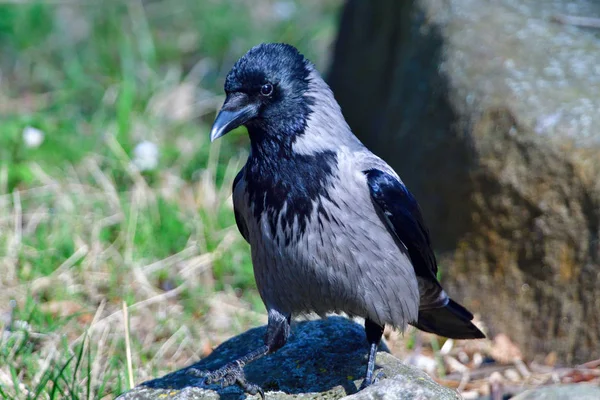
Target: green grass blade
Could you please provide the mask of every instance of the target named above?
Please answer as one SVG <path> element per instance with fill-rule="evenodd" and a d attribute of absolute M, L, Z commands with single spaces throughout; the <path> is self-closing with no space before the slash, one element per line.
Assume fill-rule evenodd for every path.
<path fill-rule="evenodd" d="M 50 399 L 53 400 L 55 399 L 57 389 L 59 391 L 60 391 L 63 398 L 65 394 L 60 387 L 59 380 L 62 378 L 64 381 L 64 375 L 63 377 L 64 372 L 68 366 L 75 356 L 73 355 L 67 360 L 53 380 L 53 386 L 52 391 L 50 394 Z"/>
<path fill-rule="evenodd" d="M 90 340 L 87 350 L 87 368 L 86 372 L 87 376 L 87 400 L 90 400 L 91 396 L 91 392 L 92 370 L 92 362 L 91 349 L 92 341 Z M 86 337 L 89 335 L 89 331 L 86 330 Z"/>
<path fill-rule="evenodd" d="M 72 380 L 71 393 L 73 397 L 76 391 L 77 375 L 77 374 L 83 358 L 83 355 L 87 337 L 87 330 L 83 339 L 80 345 L 79 352 L 78 350 L 77 357 L 75 367 L 73 373 L 73 378 Z"/>

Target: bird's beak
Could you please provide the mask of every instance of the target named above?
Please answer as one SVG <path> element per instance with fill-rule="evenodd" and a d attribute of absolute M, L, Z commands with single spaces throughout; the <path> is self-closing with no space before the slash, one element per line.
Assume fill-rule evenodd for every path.
<path fill-rule="evenodd" d="M 210 138 L 211 142 L 223 136 L 227 133 L 236 128 L 243 125 L 258 114 L 258 106 L 248 101 L 247 96 L 238 94 L 228 96 L 221 110 L 214 121 L 210 134 Z"/>

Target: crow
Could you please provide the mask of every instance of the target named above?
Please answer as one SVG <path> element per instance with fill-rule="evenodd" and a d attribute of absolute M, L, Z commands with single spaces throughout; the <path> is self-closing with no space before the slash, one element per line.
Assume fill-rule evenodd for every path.
<path fill-rule="evenodd" d="M 239 230 L 250 246 L 257 288 L 268 312 L 268 325 L 263 346 L 213 372 L 193 370 L 195 374 L 205 376 L 205 383 L 237 384 L 250 394 L 265 395 L 260 386 L 246 381 L 242 366 L 283 347 L 290 333 L 290 322 L 293 315 L 339 313 L 364 318 L 366 335 L 369 347 L 366 375 L 361 388 L 367 387 L 378 379 L 374 377 L 375 357 L 386 324 L 404 331 L 408 325 L 449 338 L 464 339 L 484 338 L 484 334 L 471 322 L 473 315 L 464 307 L 450 299 L 437 280 L 437 263 L 419 205 L 397 174 L 389 165 L 366 148 L 351 131 L 332 92 L 312 63 L 291 45 L 270 43 L 253 47 L 235 63 L 225 80 L 226 99 L 212 126 L 210 136 L 211 142 L 243 124 L 248 130 L 251 150 L 246 163 L 235 179 L 233 185 L 234 215 Z"/>

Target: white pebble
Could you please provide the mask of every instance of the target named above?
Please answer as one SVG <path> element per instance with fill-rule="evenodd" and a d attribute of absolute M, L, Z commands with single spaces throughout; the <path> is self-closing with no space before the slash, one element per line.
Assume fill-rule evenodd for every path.
<path fill-rule="evenodd" d="M 152 142 L 148 141 L 143 141 L 138 144 L 134 149 L 134 155 L 133 162 L 136 167 L 141 171 L 153 170 L 158 166 L 159 158 L 159 150 L 157 145 Z"/>
<path fill-rule="evenodd" d="M 24 128 L 22 135 L 25 145 L 29 148 L 37 148 L 43 143 L 45 136 L 44 132 L 36 128 L 29 126 Z"/>

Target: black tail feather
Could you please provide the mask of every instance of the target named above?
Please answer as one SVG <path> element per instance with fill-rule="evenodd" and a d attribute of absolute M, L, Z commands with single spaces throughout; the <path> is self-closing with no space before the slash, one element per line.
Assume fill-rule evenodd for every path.
<path fill-rule="evenodd" d="M 458 339 L 472 339 L 485 338 L 485 335 L 471 322 L 473 315 L 461 305 L 450 299 L 444 307 L 430 309 L 420 310 L 418 321 L 412 325 L 421 330 L 439 335 L 444 337 Z"/>

